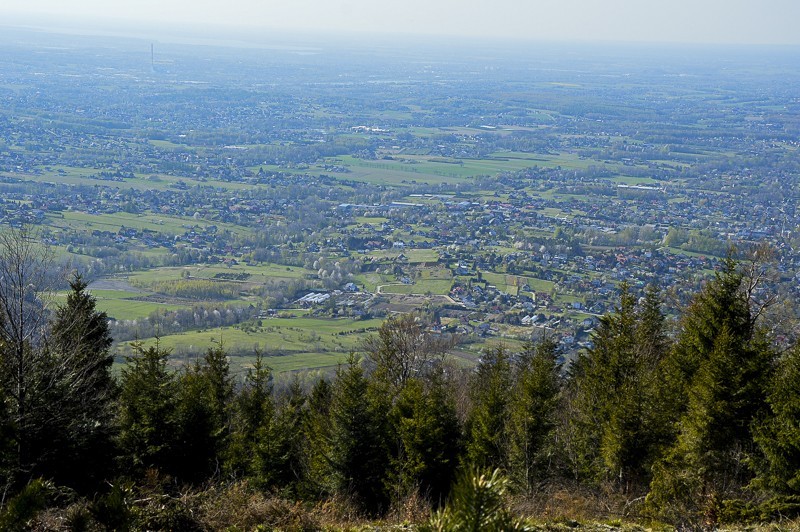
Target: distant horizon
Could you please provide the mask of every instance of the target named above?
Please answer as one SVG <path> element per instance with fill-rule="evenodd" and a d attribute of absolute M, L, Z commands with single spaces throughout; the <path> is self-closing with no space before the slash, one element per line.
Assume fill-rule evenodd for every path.
<path fill-rule="evenodd" d="M 162 39 L 161 31 L 185 33 L 222 34 L 241 32 L 247 34 L 280 32 L 354 39 L 377 37 L 393 41 L 418 38 L 572 44 L 586 43 L 724 46 L 800 46 L 800 35 L 794 27 L 794 21 L 800 18 L 800 3 L 784 0 L 764 0 L 757 4 L 744 0 L 674 0 L 670 2 L 655 0 L 646 4 L 633 0 L 607 0 L 601 4 L 590 0 L 497 0 L 491 5 L 458 3 L 454 0 L 408 0 L 402 5 L 377 5 L 366 0 L 301 0 L 289 5 L 273 5 L 270 1 L 257 3 L 252 0 L 230 0 L 225 5 L 188 3 L 184 0 L 142 0 L 134 5 L 107 4 L 94 0 L 75 0 L 68 5 L 52 0 L 5 0 L 0 8 L 0 26 L 37 28 L 66 31 L 105 31 L 107 35 L 135 32 L 156 33 Z"/>
<path fill-rule="evenodd" d="M 687 42 L 675 41 L 642 41 L 595 39 L 541 39 L 486 35 L 481 36 L 422 34 L 393 32 L 389 33 L 335 29 L 322 30 L 306 28 L 298 29 L 286 28 L 276 29 L 272 28 L 265 34 L 263 28 L 244 25 L 211 23 L 195 24 L 114 20 L 97 18 L 80 19 L 49 16 L 22 16 L 0 19 L 0 27 L 24 31 L 81 37 L 97 37 L 134 39 L 166 44 L 207 45 L 241 48 L 270 48 L 287 39 L 294 39 L 299 43 L 325 43 L 333 41 L 355 44 L 371 41 L 385 45 L 411 45 L 415 48 L 432 44 L 453 46 L 494 44 L 499 45 L 534 45 L 576 47 L 599 46 L 603 49 L 620 49 L 633 51 L 683 49 L 710 50 L 735 50 L 739 49 L 760 50 L 800 50 L 800 43 Z"/>

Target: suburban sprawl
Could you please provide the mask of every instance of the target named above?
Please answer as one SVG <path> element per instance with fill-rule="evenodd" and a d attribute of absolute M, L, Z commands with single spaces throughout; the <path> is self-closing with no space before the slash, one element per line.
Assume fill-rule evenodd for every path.
<path fill-rule="evenodd" d="M 798 238 L 798 80 L 782 67 L 794 58 L 777 50 L 710 49 L 688 55 L 653 47 L 658 66 L 629 50 L 543 45 L 504 49 L 465 44 L 459 49 L 414 46 L 401 53 L 381 44 L 366 52 L 349 42 L 239 48 L 60 36 L 13 30 L 3 37 L 6 54 L 0 93 L 0 222 L 16 227 L 33 226 L 64 262 L 81 271 L 111 321 L 118 352 L 124 354 L 130 341 L 160 338 L 177 359 L 203 351 L 210 338 L 221 339 L 246 365 L 255 348 L 272 357 L 278 370 L 334 367 L 389 315 L 413 310 L 425 314 L 435 333 L 458 336 L 456 354 L 468 362 L 477 358 L 488 341 L 516 343 L 544 334 L 557 338 L 567 356 L 586 346 L 599 317 L 612 309 L 622 282 L 640 294 L 649 283 L 665 290 L 667 307 L 681 305 L 733 246 L 741 252 L 765 243 L 775 250 L 778 288 L 785 296 L 797 296 Z"/>

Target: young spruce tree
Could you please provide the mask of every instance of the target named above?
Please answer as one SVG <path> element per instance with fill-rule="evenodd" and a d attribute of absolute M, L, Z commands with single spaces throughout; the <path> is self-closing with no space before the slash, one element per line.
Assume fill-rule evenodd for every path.
<path fill-rule="evenodd" d="M 762 453 L 754 458 L 758 474 L 755 484 L 765 492 L 786 495 L 800 495 L 800 345 L 796 345 L 781 357 L 778 363 L 776 374 L 769 386 L 769 394 L 767 400 L 770 410 L 769 415 L 755 426 L 754 435 L 755 441 Z"/>
<path fill-rule="evenodd" d="M 480 469 L 508 469 L 508 425 L 511 378 L 511 369 L 508 351 L 504 345 L 498 345 L 485 352 L 471 380 L 471 393 L 472 407 L 466 422 L 466 459 L 471 466 Z"/>
<path fill-rule="evenodd" d="M 58 423 L 58 429 L 49 441 L 55 451 L 42 453 L 44 460 L 42 474 L 61 483 L 87 489 L 94 487 L 111 471 L 114 411 L 117 388 L 111 373 L 113 358 L 110 352 L 112 339 L 106 313 L 96 310 L 96 299 L 86 291 L 87 285 L 79 274 L 71 280 L 66 302 L 57 308 L 50 329 L 50 349 L 54 358 L 53 365 L 59 368 L 59 377 L 54 387 L 52 400 L 60 414 L 51 418 Z"/>
<path fill-rule="evenodd" d="M 391 410 L 390 417 L 399 446 L 393 461 L 393 482 L 401 492 L 401 496 L 416 490 L 436 505 L 442 504 L 446 498 L 451 484 L 454 480 L 460 451 L 460 428 L 456 413 L 454 399 L 440 370 L 429 373 L 427 380 L 415 379 L 407 380 Z"/>
<path fill-rule="evenodd" d="M 379 403 L 370 390 L 370 384 L 359 361 L 352 354 L 347 365 L 339 368 L 334 382 L 330 415 L 331 422 L 329 456 L 333 477 L 339 493 L 349 498 L 364 511 L 374 515 L 386 510 L 389 500 L 385 484 L 389 467 L 389 455 L 386 412 L 376 407 Z"/>
<path fill-rule="evenodd" d="M 672 411 L 677 424 L 677 437 L 663 459 L 656 463 L 648 503 L 667 517 L 692 520 L 714 513 L 717 502 L 722 498 L 735 496 L 753 477 L 747 465 L 756 450 L 753 438 L 753 427 L 767 412 L 766 396 L 773 360 L 773 352 L 751 313 L 748 298 L 742 288 L 744 279 L 735 260 L 729 257 L 716 275 L 695 298 L 683 318 L 675 347 L 664 361 L 666 390 L 664 408 Z"/>
<path fill-rule="evenodd" d="M 552 454 L 551 436 L 557 422 L 555 412 L 558 405 L 561 385 L 561 365 L 558 361 L 557 344 L 552 340 L 546 338 L 535 344 L 526 346 L 518 361 L 510 402 L 509 431 L 510 440 L 509 461 L 511 478 L 522 491 L 528 493 L 534 489 L 538 481 L 544 480 L 550 472 L 550 465 Z"/>
<path fill-rule="evenodd" d="M 572 454 L 577 460 L 576 469 L 581 474 L 596 481 L 612 480 L 623 490 L 639 487 L 647 477 L 654 450 L 653 438 L 655 407 L 654 383 L 659 360 L 663 353 L 663 330 L 657 290 L 649 289 L 643 304 L 639 305 L 627 285 L 622 284 L 619 304 L 613 313 L 602 317 L 592 337 L 593 346 L 584 353 L 573 366 L 570 384 L 575 415 L 571 421 L 575 426 L 577 436 Z"/>
<path fill-rule="evenodd" d="M 118 445 L 122 469 L 126 472 L 137 477 L 150 467 L 165 473 L 174 474 L 174 453 L 180 452 L 176 436 L 178 432 L 176 375 L 167 368 L 168 353 L 157 344 L 146 348 L 139 344 L 134 344 L 134 355 L 127 357 L 126 364 L 121 371 L 118 422 Z"/>
<path fill-rule="evenodd" d="M 252 368 L 248 370 L 243 387 L 236 398 L 234 405 L 233 426 L 230 444 L 226 452 L 225 467 L 227 474 L 234 478 L 249 478 L 255 481 L 256 486 L 269 487 L 273 481 L 269 467 L 274 448 L 272 434 L 275 421 L 275 408 L 273 396 L 273 381 L 271 368 L 264 363 L 263 356 L 260 352 L 256 352 L 256 357 Z"/>
<path fill-rule="evenodd" d="M 307 397 L 296 375 L 279 401 L 273 436 L 275 440 L 275 450 L 272 463 L 273 475 L 277 484 L 286 496 L 297 496 L 307 484 L 308 477 L 306 455 L 308 443 L 304 433 L 309 413 L 307 406 Z"/>
<path fill-rule="evenodd" d="M 178 438 L 181 451 L 176 460 L 174 467 L 181 479 L 190 482 L 200 482 L 219 472 L 220 459 L 225 453 L 230 438 L 230 411 L 234 394 L 234 387 L 227 358 L 227 353 L 221 344 L 208 348 L 202 360 L 195 363 L 178 381 L 178 405 L 177 412 L 179 429 Z"/>
<path fill-rule="evenodd" d="M 308 409 L 302 425 L 301 435 L 305 442 L 305 451 L 303 455 L 303 468 L 306 473 L 305 481 L 301 486 L 301 491 L 304 496 L 314 498 L 320 498 L 334 493 L 336 486 L 332 479 L 331 464 L 329 460 L 331 440 L 331 420 L 330 411 L 333 394 L 332 386 L 326 379 L 320 378 L 314 385 L 308 397 Z"/>

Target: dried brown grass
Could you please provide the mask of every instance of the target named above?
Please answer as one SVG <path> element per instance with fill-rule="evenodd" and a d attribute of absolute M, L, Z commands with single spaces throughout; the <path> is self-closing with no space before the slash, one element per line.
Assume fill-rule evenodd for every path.
<path fill-rule="evenodd" d="M 644 497 L 640 494 L 622 494 L 615 490 L 602 488 L 590 489 L 580 485 L 548 484 L 530 495 L 514 497 L 513 508 L 518 514 L 538 520 L 553 521 L 569 520 L 574 521 L 601 521 L 622 519 L 633 520 L 640 518 Z"/>

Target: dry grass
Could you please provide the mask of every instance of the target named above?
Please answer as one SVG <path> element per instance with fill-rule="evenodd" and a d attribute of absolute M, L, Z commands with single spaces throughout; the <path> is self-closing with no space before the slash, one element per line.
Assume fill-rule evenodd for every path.
<path fill-rule="evenodd" d="M 249 489 L 246 483 L 241 482 L 225 488 L 212 488 L 206 492 L 206 499 L 199 509 L 199 520 L 210 530 L 237 530 L 246 531 L 255 530 L 260 527 L 266 530 L 285 530 L 312 531 L 322 529 L 322 524 L 313 511 L 301 503 L 259 493 Z"/>
<path fill-rule="evenodd" d="M 131 502 L 134 518 L 132 530 L 159 530 L 164 529 L 210 531 L 319 531 L 414 530 L 430 516 L 430 508 L 425 498 L 416 493 L 412 493 L 393 504 L 386 516 L 379 521 L 367 519 L 346 499 L 338 497 L 315 503 L 303 503 L 256 491 L 243 482 L 169 496 L 140 494 Z M 641 514 L 643 500 L 639 497 L 627 497 L 611 490 L 590 490 L 584 487 L 563 485 L 542 486 L 533 496 L 513 498 L 513 513 L 525 518 L 531 529 L 544 532 L 574 530 L 591 532 L 608 531 L 639 532 L 676 530 L 671 526 L 646 520 Z M 92 518 L 89 501 L 76 500 L 60 508 L 51 508 L 39 514 L 27 529 L 42 531 L 100 530 L 104 529 Z M 771 532 L 800 531 L 800 519 L 766 524 L 743 526 L 728 526 L 714 530 L 726 531 Z"/>
<path fill-rule="evenodd" d="M 405 524 L 420 523 L 428 519 L 431 513 L 431 507 L 429 502 L 416 490 L 399 500 L 394 502 L 390 508 L 385 520 L 390 523 L 401 523 Z"/>
<path fill-rule="evenodd" d="M 611 490 L 592 490 L 576 485 L 546 485 L 534 494 L 524 497 L 519 497 L 514 500 L 514 508 L 517 513 L 536 519 L 547 520 L 592 521 L 624 518 L 633 519 L 640 517 L 640 512 L 643 502 L 643 497 L 637 494 L 627 496 Z"/>

